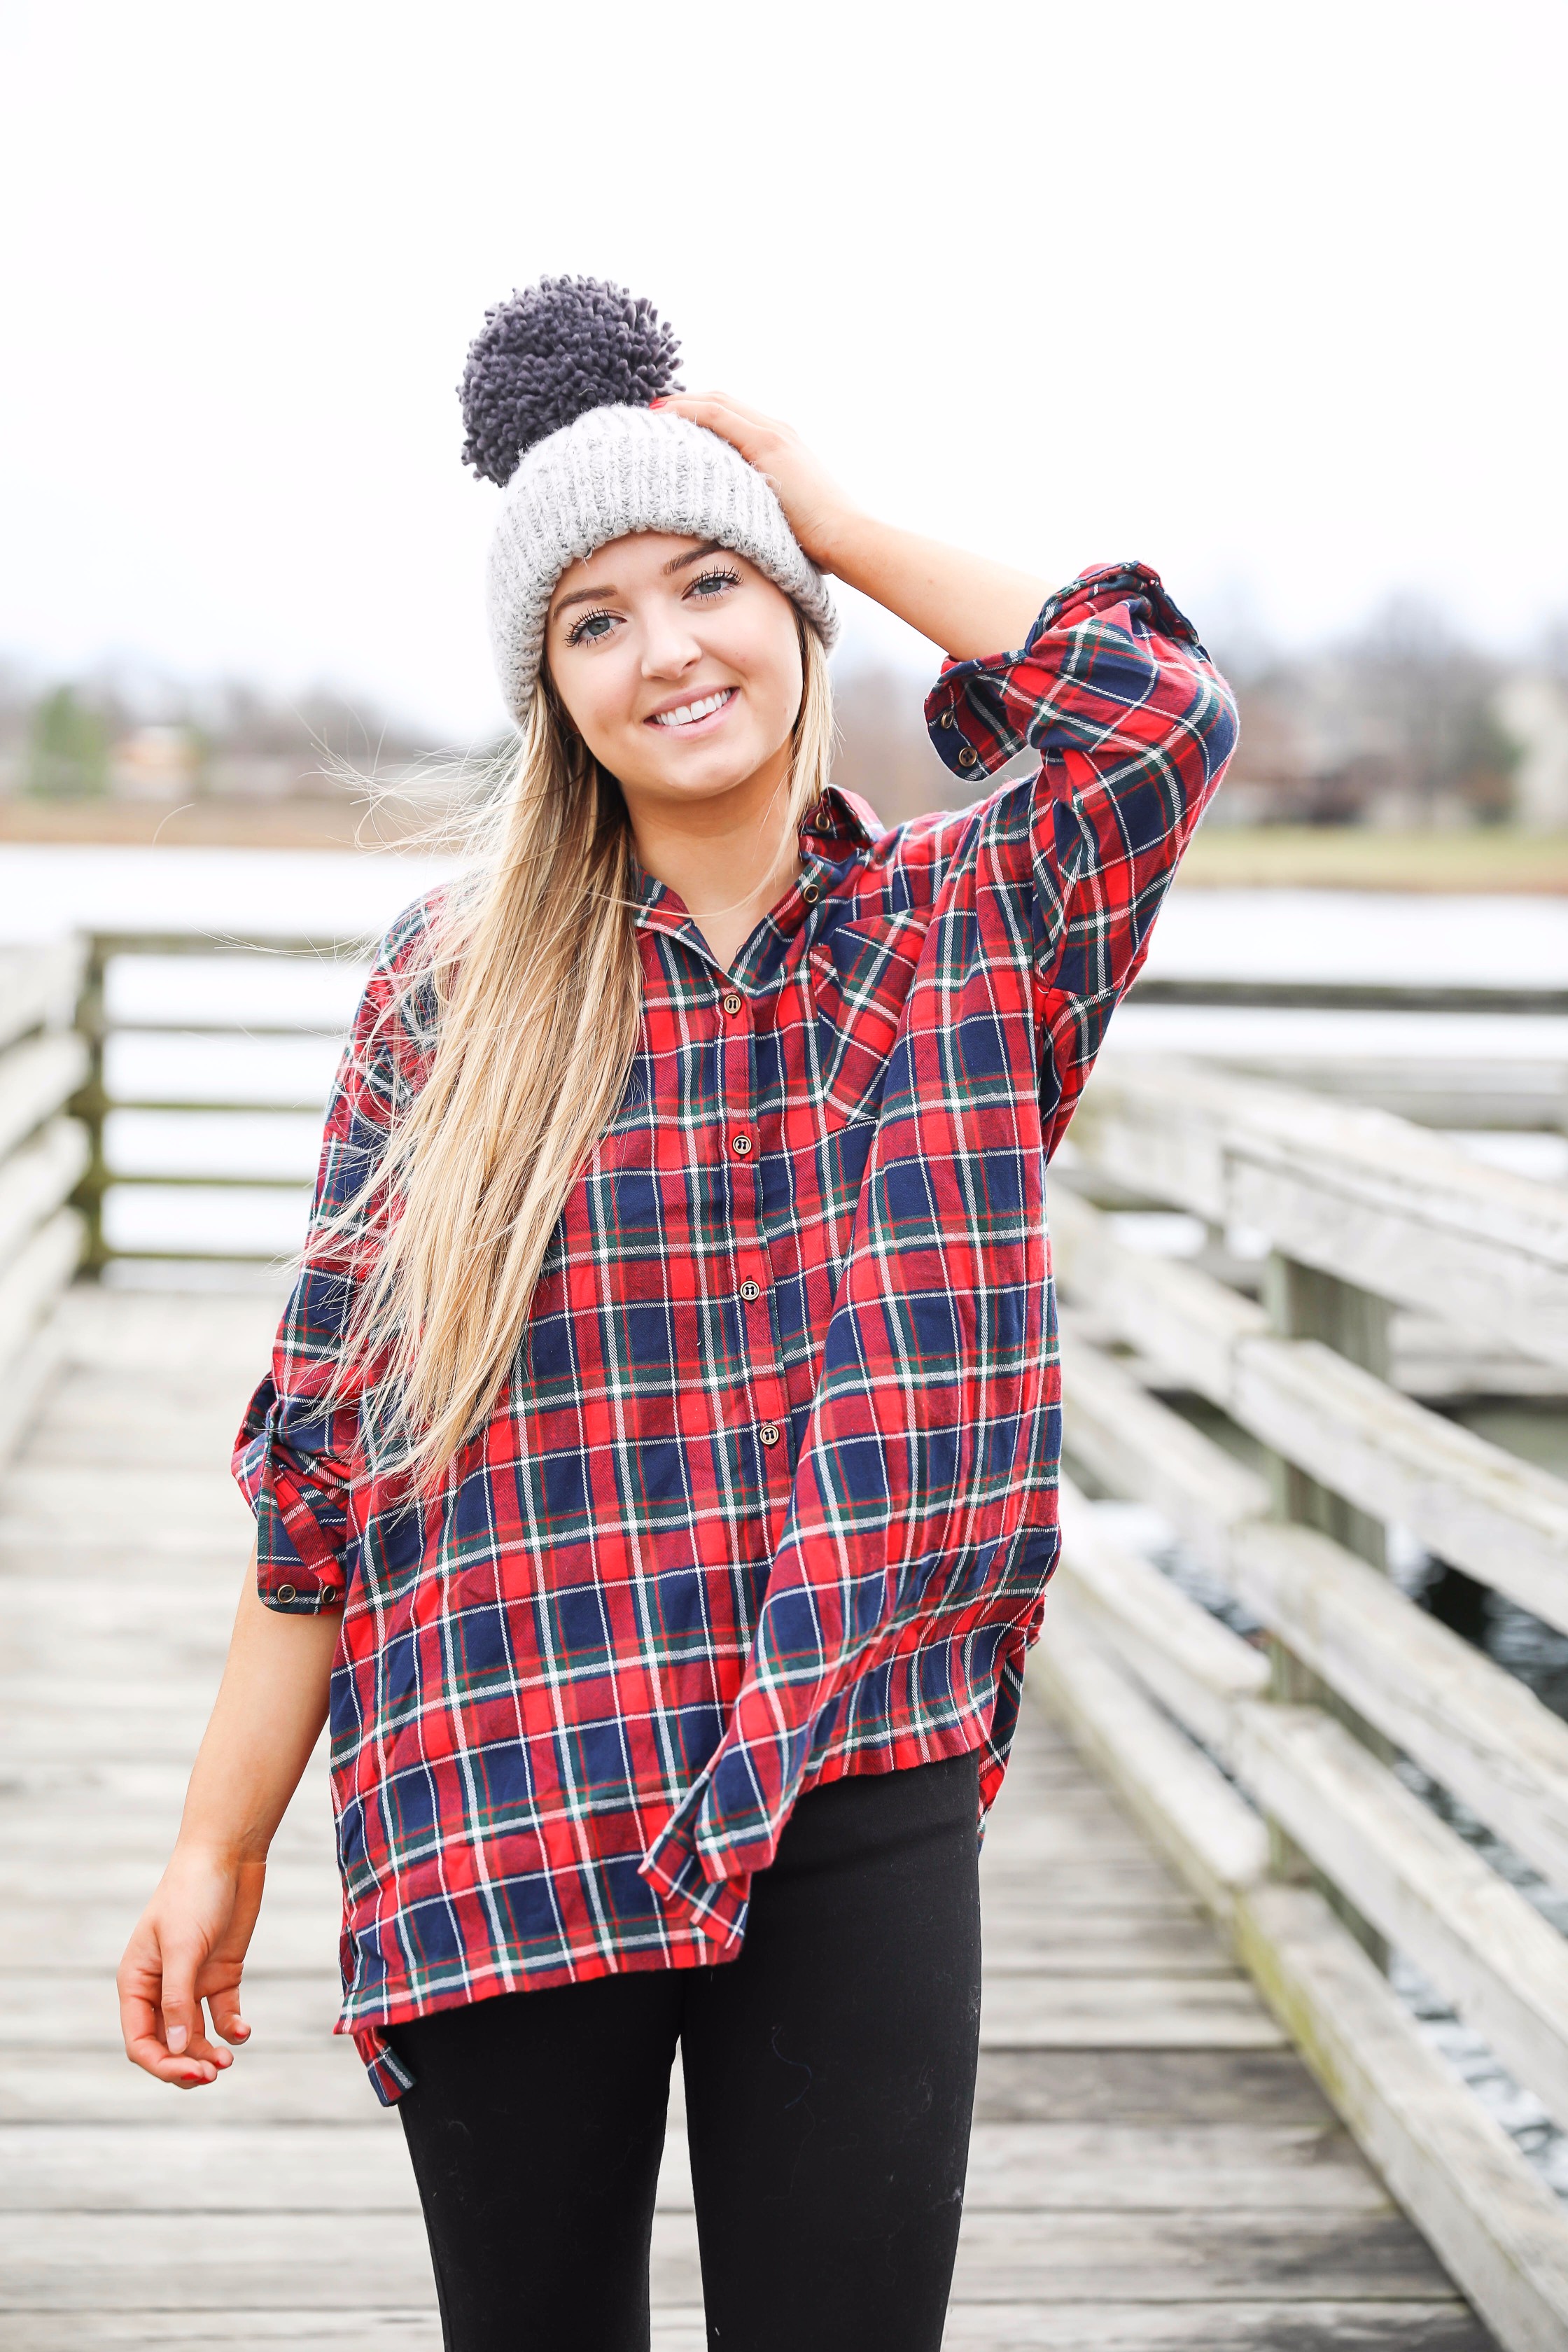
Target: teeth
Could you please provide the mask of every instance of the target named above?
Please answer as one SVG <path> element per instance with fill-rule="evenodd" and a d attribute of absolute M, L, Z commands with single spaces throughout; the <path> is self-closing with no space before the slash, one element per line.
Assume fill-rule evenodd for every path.
<path fill-rule="evenodd" d="M 722 707 L 731 697 L 732 689 L 721 689 L 704 698 L 665 713 L 656 714 L 655 723 L 666 727 L 683 726 L 695 723 Z"/>

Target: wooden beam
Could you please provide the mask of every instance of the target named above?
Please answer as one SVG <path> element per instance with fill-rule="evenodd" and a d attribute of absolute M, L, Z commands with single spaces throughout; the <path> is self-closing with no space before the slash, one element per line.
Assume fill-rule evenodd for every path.
<path fill-rule="evenodd" d="M 60 1209 L 36 1232 L 0 1279 L 0 1375 L 30 1342 L 45 1313 L 68 1280 L 80 1256 L 82 1220 L 71 1209 Z"/>
<path fill-rule="evenodd" d="M 1071 1481 L 1063 1477 L 1059 1497 L 1064 1546 L 1050 1608 L 1058 1612 L 1064 1600 L 1131 1664 L 1142 1683 L 1204 1743 L 1219 1753 L 1229 1753 L 1238 1703 L 1261 1696 L 1268 1685 L 1269 1664 L 1264 1654 L 1232 1633 L 1153 1567 L 1109 1538 Z"/>
<path fill-rule="evenodd" d="M 1098 1067 L 1072 1123 L 1075 1150 L 1091 1167 L 1219 1223 L 1241 1223 L 1264 1231 L 1286 1255 L 1398 1303 L 1426 1308 L 1440 1297 L 1451 1320 L 1553 1362 L 1568 1362 L 1568 1208 L 1557 1190 L 1481 1164 L 1453 1146 L 1396 1118 L 1226 1075 L 1197 1065 L 1112 1055 Z"/>
<path fill-rule="evenodd" d="M 0 1267 L 13 1259 L 36 1227 L 68 1199 L 87 1160 L 89 1146 L 86 1129 L 76 1120 L 61 1118 L 52 1120 L 38 1135 L 0 1164 Z"/>
<path fill-rule="evenodd" d="M 1375 1518 L 1405 1525 L 1433 1550 L 1561 1630 L 1568 1632 L 1568 1483 L 1429 1410 L 1316 1339 L 1271 1337 L 1260 1308 L 1191 1266 L 1139 1255 L 1119 1241 L 1110 1221 L 1061 1187 L 1053 1197 L 1052 1222 L 1068 1293 L 1110 1319 L 1122 1339 L 1228 1412 L 1258 1438 Z M 1068 1350 L 1068 1381 L 1083 1377 L 1086 1361 L 1075 1342 Z M 1086 1366 L 1099 1396 L 1109 1395 L 1102 1359 Z"/>
<path fill-rule="evenodd" d="M 31 1037 L 0 1057 L 0 1160 L 6 1157 L 45 1120 L 61 1109 L 79 1085 L 89 1065 L 86 1041 L 70 1032 Z"/>
<path fill-rule="evenodd" d="M 72 1019 L 85 959 L 85 942 L 73 939 L 0 950 L 0 1050 L 37 1028 L 68 1029 Z"/>
<path fill-rule="evenodd" d="M 1336 1722 L 1317 1710 L 1247 1704 L 1237 1710 L 1233 1735 L 1235 1763 L 1247 1788 L 1363 1915 L 1439 1987 L 1507 2067 L 1559 2117 L 1568 2116 L 1568 1944 L 1534 1906 Z"/>
<path fill-rule="evenodd" d="M 1385 1578 L 1322 1535 L 1266 1520 L 1263 1486 L 1207 1437 L 1145 1391 L 1111 1360 L 1074 1341 L 1065 1351 L 1064 1435 L 1069 1455 L 1083 1461 L 1111 1490 L 1155 1504 L 1235 1594 L 1307 1667 L 1477 1812 L 1556 1884 L 1568 1884 L 1568 1727 L 1522 1685 L 1418 1608 Z"/>
<path fill-rule="evenodd" d="M 1261 1881 L 1268 1864 L 1266 1825 L 1203 1753 L 1169 1723 L 1116 1665 L 1073 1625 L 1047 1611 L 1047 1624 L 1032 1675 L 1085 1755 L 1122 1798 L 1131 1811 L 1223 1925 L 1237 1889 Z"/>
<path fill-rule="evenodd" d="M 1508 2352 L 1562 2352 L 1568 2340 L 1568 2226 L 1557 2200 L 1496 2121 L 1423 2038 L 1411 2016 L 1321 1897 L 1310 1889 L 1274 1885 L 1251 1887 L 1233 1906 L 1233 1928 L 1239 1948 L 1275 2010 L 1358 2141 Z"/>

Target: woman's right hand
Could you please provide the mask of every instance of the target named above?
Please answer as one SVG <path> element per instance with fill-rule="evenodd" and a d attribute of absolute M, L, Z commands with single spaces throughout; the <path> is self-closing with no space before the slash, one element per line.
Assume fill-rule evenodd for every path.
<path fill-rule="evenodd" d="M 230 2045 L 244 2042 L 251 2031 L 241 2016 L 239 1992 L 244 1959 L 260 1906 L 266 1862 L 232 1859 L 198 1847 L 178 1846 L 131 1937 L 117 1976 L 122 2032 L 128 2058 L 154 2077 L 185 2090 L 212 2082 L 233 2063 L 232 2052 L 209 2039 L 203 2012 L 204 2000 L 216 2035 Z"/>

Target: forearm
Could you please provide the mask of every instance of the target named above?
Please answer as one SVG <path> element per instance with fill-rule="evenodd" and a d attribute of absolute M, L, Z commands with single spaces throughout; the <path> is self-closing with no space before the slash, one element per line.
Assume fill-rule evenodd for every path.
<path fill-rule="evenodd" d="M 342 1611 L 299 1616 L 270 1610 L 258 1597 L 253 1572 L 245 1580 L 220 1689 L 192 1772 L 179 1836 L 181 1847 L 196 1847 L 236 1863 L 262 1861 L 326 1719 L 329 1685 Z"/>
<path fill-rule="evenodd" d="M 1020 647 L 1051 591 L 1044 580 L 856 513 L 843 517 L 823 551 L 825 568 L 898 616 L 958 660 L 981 657 Z"/>

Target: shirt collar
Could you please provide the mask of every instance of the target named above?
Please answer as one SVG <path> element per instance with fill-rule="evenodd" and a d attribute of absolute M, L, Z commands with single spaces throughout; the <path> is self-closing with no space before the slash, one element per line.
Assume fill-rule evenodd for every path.
<path fill-rule="evenodd" d="M 871 847 L 884 830 L 868 802 L 830 782 L 807 812 L 801 831 L 804 883 L 826 867 L 842 864 L 858 851 Z M 633 887 L 636 926 L 679 936 L 689 933 L 695 945 L 702 946 L 700 936 L 679 898 L 633 857 Z"/>

